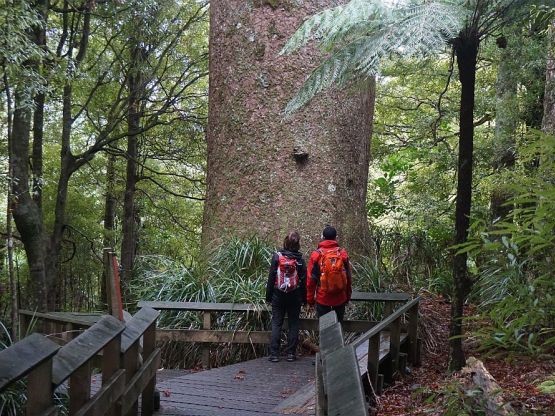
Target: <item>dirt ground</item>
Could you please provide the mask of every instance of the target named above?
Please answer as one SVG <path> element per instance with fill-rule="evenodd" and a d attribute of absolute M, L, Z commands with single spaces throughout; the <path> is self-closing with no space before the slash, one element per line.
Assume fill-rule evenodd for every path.
<path fill-rule="evenodd" d="M 384 394 L 378 398 L 377 414 L 390 416 L 411 415 L 465 415 L 462 402 L 459 398 L 464 395 L 456 386 L 457 374 L 450 376 L 447 371 L 448 361 L 448 340 L 450 305 L 444 298 L 425 294 L 420 307 L 424 343 L 423 347 L 422 366 L 418 368 L 413 368 L 411 373 L 403 377 L 384 390 Z M 469 346 L 465 346 L 466 358 L 473 356 L 483 361 L 485 366 L 503 390 L 504 401 L 510 403 L 517 415 L 538 415 L 555 416 L 555 394 L 543 394 L 538 390 L 537 385 L 555 375 L 555 361 L 554 357 L 534 358 L 509 354 L 503 354 L 493 358 L 486 358 Z M 471 307 L 464 313 L 470 316 L 474 312 Z"/>

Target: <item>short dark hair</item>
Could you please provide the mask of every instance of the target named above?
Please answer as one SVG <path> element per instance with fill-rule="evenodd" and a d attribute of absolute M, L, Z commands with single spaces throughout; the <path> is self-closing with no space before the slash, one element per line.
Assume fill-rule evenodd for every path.
<path fill-rule="evenodd" d="M 298 232 L 296 231 L 290 231 L 286 237 L 285 237 L 283 245 L 284 245 L 284 249 L 292 251 L 298 251 L 300 248 L 300 236 Z"/>
<path fill-rule="evenodd" d="M 327 225 L 324 229 L 322 233 L 323 239 L 326 240 L 335 240 L 337 236 L 337 232 L 335 228 L 333 226 Z"/>

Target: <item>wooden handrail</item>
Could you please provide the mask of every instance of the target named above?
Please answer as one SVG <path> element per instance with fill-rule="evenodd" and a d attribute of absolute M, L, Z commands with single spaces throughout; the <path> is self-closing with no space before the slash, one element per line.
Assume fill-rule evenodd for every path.
<path fill-rule="evenodd" d="M 396 310 L 389 316 L 385 319 L 360 336 L 351 343 L 355 348 L 367 341 L 372 337 L 377 334 L 385 330 L 395 321 L 410 310 L 416 305 L 418 304 L 421 298 L 417 297 Z"/>
<path fill-rule="evenodd" d="M 156 334 L 156 322 L 159 312 L 145 307 L 135 315 L 127 326 L 113 316 L 103 316 L 94 325 L 65 345 L 61 347 L 42 335 L 32 334 L 10 347 L 0 352 L 0 392 L 19 379 L 27 376 L 28 399 L 26 406 L 26 415 L 56 415 L 57 411 L 53 404 L 53 389 L 69 379 L 69 414 L 76 416 L 113 414 L 118 416 L 130 413 L 136 414 L 138 397 L 142 397 L 142 415 L 152 415 L 154 408 L 154 391 L 161 350 L 155 346 Z M 91 398 L 91 362 L 101 351 L 102 387 Z M 139 343 L 142 339 L 142 360 L 139 359 L 140 350 Z"/>

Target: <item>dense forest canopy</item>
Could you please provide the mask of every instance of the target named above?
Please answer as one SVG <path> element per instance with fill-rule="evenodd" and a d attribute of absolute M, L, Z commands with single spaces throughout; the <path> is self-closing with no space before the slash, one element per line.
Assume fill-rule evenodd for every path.
<path fill-rule="evenodd" d="M 17 323 L 16 309 L 102 310 L 102 248 L 114 247 L 120 258 L 125 300 L 132 309 L 137 299 L 261 302 L 269 256 L 290 228 L 302 231 L 302 251 L 308 254 L 325 222 L 339 224 L 339 235 L 356 253 L 354 287 L 369 291 L 403 290 L 414 293 L 424 290 L 443 295 L 453 303 L 452 369 L 463 366 L 461 317 L 464 303 L 478 304 L 484 324 L 472 332 L 484 348 L 511 349 L 535 354 L 551 352 L 555 341 L 555 284 L 553 278 L 555 187 L 555 13 L 552 2 L 507 1 L 338 2 L 320 0 L 304 7 L 291 0 L 208 3 L 196 0 L 55 1 L 0 0 L 0 123 L 1 209 L 0 320 Z"/>

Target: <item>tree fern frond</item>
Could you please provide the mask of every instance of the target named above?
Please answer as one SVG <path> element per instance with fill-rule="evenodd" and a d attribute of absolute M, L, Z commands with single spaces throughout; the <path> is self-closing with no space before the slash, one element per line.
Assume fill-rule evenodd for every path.
<path fill-rule="evenodd" d="M 285 54 L 289 54 L 303 46 L 316 36 L 319 33 L 326 30 L 334 21 L 335 17 L 339 15 L 344 6 L 338 6 L 333 8 L 327 9 L 308 18 L 291 37 L 287 42 L 279 53 L 280 55 Z"/>
<path fill-rule="evenodd" d="M 279 53 L 282 54 L 289 54 L 300 48 L 313 39 L 319 39 L 321 46 L 325 48 L 329 45 L 335 43 L 340 36 L 349 31 L 352 27 L 362 23 L 367 25 L 372 21 L 379 21 L 385 19 L 390 10 L 389 5 L 381 0 L 352 0 L 351 2 L 325 10 L 307 19 L 289 40 Z"/>
<path fill-rule="evenodd" d="M 356 68 L 365 49 L 370 44 L 367 39 L 363 37 L 341 49 L 324 60 L 311 74 L 297 93 L 286 106 L 284 115 L 288 116 L 306 104 L 318 93 L 334 84 L 341 85 L 356 77 Z"/>

